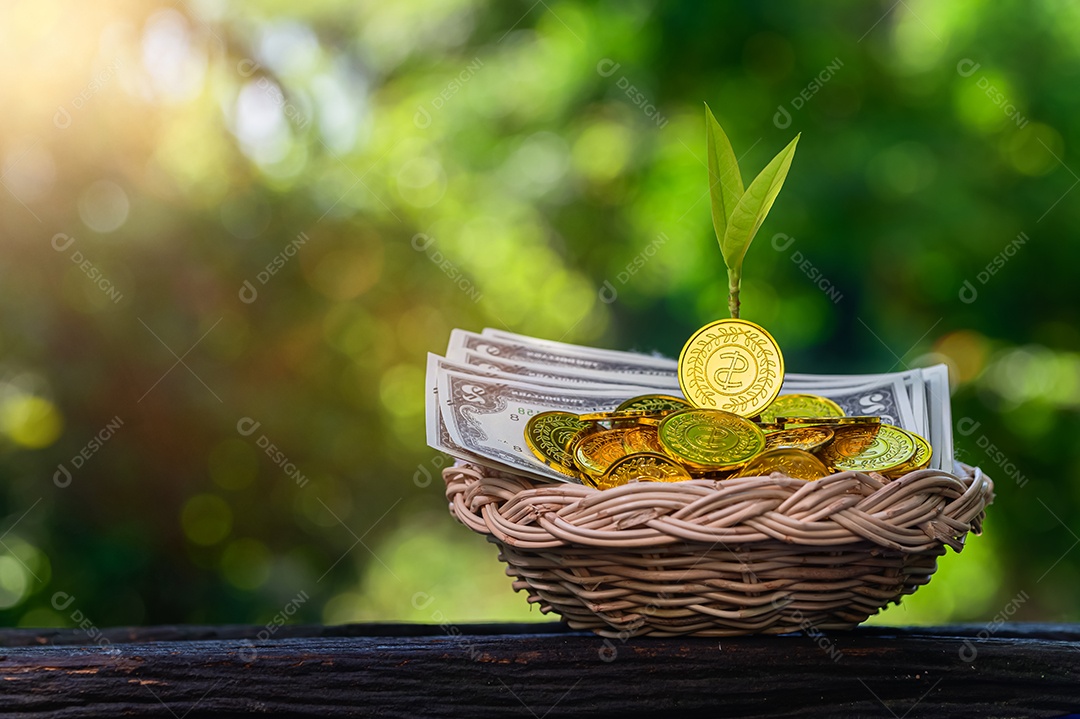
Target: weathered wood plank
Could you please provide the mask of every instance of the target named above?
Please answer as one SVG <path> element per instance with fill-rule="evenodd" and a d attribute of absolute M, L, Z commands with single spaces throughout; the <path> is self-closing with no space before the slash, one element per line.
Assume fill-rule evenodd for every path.
<path fill-rule="evenodd" d="M 884 716 L 1058 716 L 1080 710 L 1080 627 L 1004 624 L 989 638 L 979 639 L 979 626 L 900 630 L 867 628 L 816 639 L 800 636 L 723 639 L 606 640 L 546 625 L 458 626 L 450 636 L 443 627 L 416 625 L 357 625 L 346 627 L 281 627 L 271 641 L 252 640 L 260 627 L 171 627 L 106 630 L 111 646 L 79 645 L 86 635 L 70 631 L 8 630 L 0 638 L 0 716 L 55 717 L 177 717 L 257 715 L 297 717 L 350 716 L 617 716 L 621 717 Z"/>

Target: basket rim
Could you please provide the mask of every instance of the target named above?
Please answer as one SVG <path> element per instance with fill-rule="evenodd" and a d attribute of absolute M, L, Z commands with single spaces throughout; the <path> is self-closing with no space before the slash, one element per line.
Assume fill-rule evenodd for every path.
<path fill-rule="evenodd" d="M 903 552 L 939 553 L 945 544 L 960 552 L 968 532 L 980 533 L 986 507 L 993 501 L 993 481 L 979 468 L 957 463 L 962 475 L 932 469 L 916 470 L 892 481 L 876 474 L 847 471 L 809 482 L 780 475 L 713 480 L 700 479 L 677 482 L 637 482 L 605 490 L 574 484 L 545 483 L 462 461 L 442 471 L 451 513 L 469 528 L 521 551 L 572 549 L 639 551 L 685 543 L 730 546 L 780 542 L 789 546 L 840 550 L 844 545 L 867 544 Z"/>

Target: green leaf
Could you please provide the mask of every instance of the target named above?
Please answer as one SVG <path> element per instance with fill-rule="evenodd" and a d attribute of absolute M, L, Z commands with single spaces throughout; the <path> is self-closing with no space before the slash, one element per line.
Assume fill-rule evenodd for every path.
<path fill-rule="evenodd" d="M 729 219 L 739 200 L 743 195 L 744 189 L 736 157 L 728 138 L 706 103 L 707 156 L 710 182 L 711 208 L 714 228 L 719 243 L 721 243 L 726 233 Z"/>
<path fill-rule="evenodd" d="M 728 220 L 725 233 L 720 243 L 721 250 L 729 270 L 741 276 L 741 268 L 744 256 L 751 242 L 771 208 L 787 176 L 800 134 L 796 136 L 786 148 L 776 155 L 753 181 L 738 201 Z"/>

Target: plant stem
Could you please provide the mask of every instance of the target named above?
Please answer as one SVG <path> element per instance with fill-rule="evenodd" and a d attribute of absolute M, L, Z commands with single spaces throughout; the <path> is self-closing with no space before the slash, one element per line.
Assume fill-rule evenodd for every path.
<path fill-rule="evenodd" d="M 741 268 L 739 269 L 728 269 L 728 281 L 729 299 L 728 303 L 730 318 L 739 318 L 740 304 Z"/>

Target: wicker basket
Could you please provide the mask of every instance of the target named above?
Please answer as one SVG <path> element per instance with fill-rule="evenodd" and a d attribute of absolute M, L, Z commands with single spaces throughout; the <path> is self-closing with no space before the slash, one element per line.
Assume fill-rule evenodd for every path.
<path fill-rule="evenodd" d="M 498 545 L 516 590 L 527 589 L 530 601 L 565 618 L 571 628 L 591 630 L 605 637 L 700 635 L 719 636 L 850 628 L 928 582 L 946 545 L 959 552 L 969 531 L 979 534 L 984 510 L 993 498 L 993 483 L 977 468 L 964 467 L 961 477 L 938 470 L 918 470 L 893 481 L 849 471 L 811 482 L 780 476 L 661 483 L 639 482 L 604 491 L 577 485 L 545 484 L 464 463 L 443 471 L 450 508 L 457 519 Z"/>

